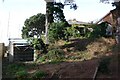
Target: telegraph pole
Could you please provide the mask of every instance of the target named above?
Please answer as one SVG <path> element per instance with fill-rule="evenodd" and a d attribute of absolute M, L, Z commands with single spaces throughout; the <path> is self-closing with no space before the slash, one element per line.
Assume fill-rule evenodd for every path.
<path fill-rule="evenodd" d="M 48 22 L 48 12 L 47 5 L 47 1 L 46 4 L 46 10 L 45 21 L 46 19 L 45 24 L 45 43 L 48 44 L 49 44 L 48 41 L 48 25 L 49 27 Z"/>
<path fill-rule="evenodd" d="M 46 10 L 45 21 L 46 19 L 45 24 L 45 43 L 48 44 L 49 44 L 48 35 L 48 29 L 50 22 L 51 24 L 51 19 L 49 18 L 50 16 L 49 17 L 50 14 L 48 8 L 48 4 L 53 3 L 55 1 L 53 0 L 45 0 L 46 2 Z"/>

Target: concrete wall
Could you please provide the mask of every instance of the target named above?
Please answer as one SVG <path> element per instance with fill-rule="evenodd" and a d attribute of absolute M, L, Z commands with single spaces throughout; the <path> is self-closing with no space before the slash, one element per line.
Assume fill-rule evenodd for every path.
<path fill-rule="evenodd" d="M 5 51 L 4 52 L 5 48 L 4 43 L 0 43 L 0 58 L 2 59 L 3 56 Z"/>
<path fill-rule="evenodd" d="M 2 60 L 5 50 L 4 52 L 5 48 L 4 43 L 0 43 L 0 80 L 2 79 Z"/>

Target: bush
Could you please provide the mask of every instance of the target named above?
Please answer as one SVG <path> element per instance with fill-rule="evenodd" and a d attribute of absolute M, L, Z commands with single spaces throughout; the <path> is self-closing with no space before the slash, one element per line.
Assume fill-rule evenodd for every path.
<path fill-rule="evenodd" d="M 46 54 L 39 58 L 39 62 L 50 62 L 55 61 L 53 62 L 57 61 L 61 61 L 64 57 L 64 51 L 60 49 L 53 49 L 51 50 Z"/>
<path fill-rule="evenodd" d="M 59 49 L 52 49 L 54 50 L 50 50 L 47 54 L 48 58 L 51 60 L 60 60 L 64 57 L 64 53 L 63 50 Z"/>
<path fill-rule="evenodd" d="M 35 38 L 32 40 L 32 44 L 35 50 L 39 50 L 43 53 L 46 53 L 47 51 L 45 44 L 42 39 Z"/>
<path fill-rule="evenodd" d="M 61 40 L 59 39 L 64 39 L 65 37 L 65 33 L 64 33 L 66 28 L 65 25 L 65 23 L 63 22 L 60 22 L 56 23 L 52 23 L 50 26 L 48 35 L 49 37 L 49 41 L 53 43 L 56 41 Z"/>
<path fill-rule="evenodd" d="M 71 37 L 80 37 L 81 36 L 79 32 L 79 30 L 77 30 L 77 27 L 71 26 L 72 27 L 68 27 L 65 31 L 66 39 L 69 39 Z"/>
<path fill-rule="evenodd" d="M 106 35 L 106 30 L 107 26 L 108 26 L 106 22 L 102 22 L 101 24 L 97 25 L 95 24 L 90 26 L 93 28 L 93 32 L 91 32 L 90 37 L 96 38 L 101 37 L 107 36 Z"/>
<path fill-rule="evenodd" d="M 46 76 L 47 74 L 44 72 L 39 70 L 37 71 L 33 74 L 32 78 L 42 78 Z"/>

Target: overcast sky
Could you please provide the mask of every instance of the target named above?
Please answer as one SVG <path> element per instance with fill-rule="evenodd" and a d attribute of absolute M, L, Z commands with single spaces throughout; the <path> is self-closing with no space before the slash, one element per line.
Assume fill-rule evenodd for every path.
<path fill-rule="evenodd" d="M 8 38 L 20 38 L 21 36 L 21 31 L 23 24 L 24 26 L 24 21 L 31 16 L 36 14 L 39 13 L 44 13 L 45 15 L 45 10 L 46 4 L 44 0 L 5 0 L 3 3 L 2 0 L 0 2 L 0 42 L 3 42 L 8 43 Z M 110 4 L 108 4 L 100 3 L 100 0 L 75 0 L 78 6 L 78 9 L 76 11 L 72 10 L 69 9 L 69 6 L 66 6 L 64 10 L 64 13 L 66 20 L 73 19 L 78 19 L 76 20 L 81 21 L 88 22 L 98 20 L 106 14 L 111 10 L 115 8 Z M 62 0 L 61 0 L 62 2 L 64 1 Z M 56 0 L 58 1 L 60 0 Z"/>

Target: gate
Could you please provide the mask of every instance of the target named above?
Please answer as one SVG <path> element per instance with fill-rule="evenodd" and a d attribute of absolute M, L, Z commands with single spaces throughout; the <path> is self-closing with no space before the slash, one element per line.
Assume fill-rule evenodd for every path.
<path fill-rule="evenodd" d="M 14 46 L 14 61 L 33 61 L 34 59 L 34 49 L 32 47 L 28 46 Z"/>

